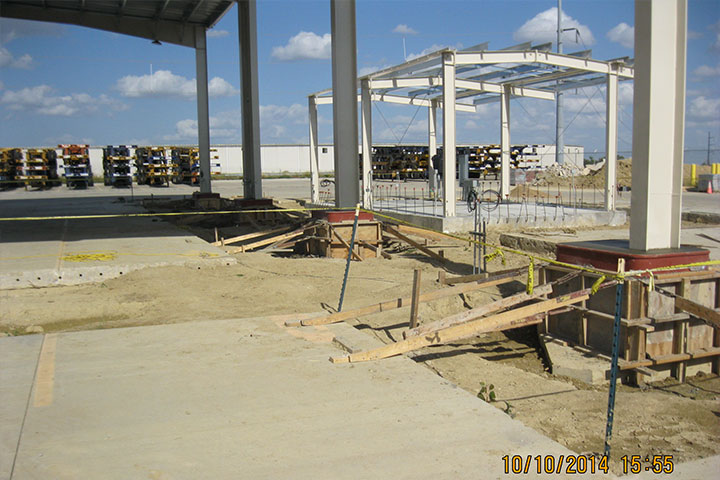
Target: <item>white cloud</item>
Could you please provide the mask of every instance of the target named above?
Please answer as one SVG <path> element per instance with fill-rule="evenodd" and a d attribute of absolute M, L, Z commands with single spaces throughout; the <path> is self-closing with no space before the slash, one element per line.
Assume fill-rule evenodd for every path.
<path fill-rule="evenodd" d="M 32 58 L 29 54 L 25 54 L 18 58 L 15 58 L 11 52 L 5 48 L 0 46 L 0 68 L 8 67 L 10 68 L 29 69 L 32 65 Z"/>
<path fill-rule="evenodd" d="M 33 87 L 27 87 L 17 91 L 5 90 L 0 98 L 0 104 L 6 105 L 9 110 L 28 110 L 38 114 L 54 116 L 70 116 L 80 113 L 94 113 L 108 109 L 116 111 L 125 110 L 129 107 L 105 95 L 94 97 L 85 93 L 75 93 L 67 95 L 54 95 L 52 87 L 45 84 Z"/>
<path fill-rule="evenodd" d="M 358 75 L 359 77 L 367 75 L 390 67 L 392 65 L 386 64 L 384 65 L 380 65 L 368 66 L 362 67 L 358 69 Z"/>
<path fill-rule="evenodd" d="M 715 53 L 720 53 L 720 19 L 719 21 L 711 25 L 709 29 L 714 32 L 714 42 L 710 45 L 709 50 Z"/>
<path fill-rule="evenodd" d="M 219 38 L 224 37 L 229 35 L 229 31 L 225 30 L 220 30 L 212 29 L 208 31 L 207 32 L 207 37 L 212 38 Z"/>
<path fill-rule="evenodd" d="M 423 50 L 419 53 L 411 53 L 406 56 L 406 62 L 422 56 L 441 50 L 448 48 L 457 48 L 447 45 L 434 44 L 429 47 Z"/>
<path fill-rule="evenodd" d="M 260 112 L 261 134 L 263 138 L 282 139 L 287 133 L 290 126 L 307 123 L 307 108 L 295 103 L 289 106 L 275 105 L 260 105 Z M 240 140 L 241 130 L 241 112 L 237 110 L 229 110 L 210 117 L 210 135 L 212 139 Z M 186 139 L 193 139 L 197 137 L 198 125 L 196 119 L 184 119 L 176 123 L 174 133 L 164 136 L 164 140 L 171 141 Z"/>
<path fill-rule="evenodd" d="M 718 121 L 720 118 L 720 98 L 708 98 L 704 96 L 700 96 L 695 98 L 689 103 L 687 111 L 689 117 L 695 120 L 699 120 Z"/>
<path fill-rule="evenodd" d="M 159 70 L 150 75 L 135 76 L 131 75 L 120 78 L 116 83 L 115 87 L 123 96 L 132 98 L 149 97 L 180 97 L 188 99 L 194 98 L 196 94 L 196 80 L 177 75 L 167 70 Z M 219 77 L 213 77 L 208 84 L 208 92 L 211 97 L 229 96 L 238 93 L 230 83 Z"/>
<path fill-rule="evenodd" d="M 557 37 L 557 7 L 553 7 L 538 14 L 534 17 L 526 22 L 513 34 L 513 38 L 517 41 L 523 42 L 528 41 L 545 43 L 550 42 L 556 43 Z M 583 43 L 587 46 L 593 45 L 595 41 L 594 37 L 589 28 L 563 12 L 562 15 L 562 21 L 563 29 L 574 28 L 578 30 Z M 572 44 L 581 43 L 576 40 L 576 31 L 564 31 L 562 38 L 564 44 Z"/>
<path fill-rule="evenodd" d="M 391 32 L 406 35 L 414 35 L 418 33 L 417 31 L 405 24 L 398 24 Z"/>
<path fill-rule="evenodd" d="M 716 78 L 720 77 L 720 65 L 713 67 L 706 65 L 701 65 L 700 67 L 696 68 L 693 72 L 694 75 L 701 78 Z"/>
<path fill-rule="evenodd" d="M 618 43 L 623 46 L 630 49 L 634 48 L 634 27 L 629 25 L 624 22 L 622 22 L 613 28 L 607 33 L 607 38 L 616 43 Z"/>
<path fill-rule="evenodd" d="M 328 32 L 322 36 L 320 36 L 312 32 L 301 31 L 296 35 L 290 38 L 286 45 L 273 47 L 271 54 L 273 58 L 283 61 L 288 61 L 304 59 L 329 59 L 331 56 L 331 36 Z"/>

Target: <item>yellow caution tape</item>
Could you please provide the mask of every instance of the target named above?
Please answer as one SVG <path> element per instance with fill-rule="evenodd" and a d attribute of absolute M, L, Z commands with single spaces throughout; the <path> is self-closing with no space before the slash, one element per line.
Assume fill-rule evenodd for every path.
<path fill-rule="evenodd" d="M 528 267 L 528 274 L 526 288 L 526 292 L 528 295 L 532 295 L 534 287 L 534 258 L 530 257 L 530 263 Z"/>
<path fill-rule="evenodd" d="M 602 283 L 606 280 L 606 276 L 605 275 L 601 275 L 593 284 L 591 287 L 591 295 L 594 295 L 599 289 Z"/>

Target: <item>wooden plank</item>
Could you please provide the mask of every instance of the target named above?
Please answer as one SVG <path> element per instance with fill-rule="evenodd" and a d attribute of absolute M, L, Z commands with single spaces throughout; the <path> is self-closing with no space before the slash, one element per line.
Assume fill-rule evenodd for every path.
<path fill-rule="evenodd" d="M 562 307 L 580 302 L 589 298 L 590 290 L 576 292 L 529 305 L 488 317 L 483 318 L 435 331 L 423 336 L 415 336 L 404 340 L 367 351 L 355 353 L 342 357 L 331 358 L 332 363 L 351 363 L 375 360 L 394 356 L 431 345 L 438 345 L 474 336 L 478 334 L 503 328 L 515 328 L 516 325 L 521 324 L 529 317 Z"/>
<path fill-rule="evenodd" d="M 681 296 L 675 296 L 675 306 L 680 309 L 705 321 L 716 328 L 720 328 L 720 311 L 706 307 Z"/>
<path fill-rule="evenodd" d="M 373 245 L 372 244 L 362 240 L 359 243 L 373 251 L 379 256 L 381 256 L 387 259 L 392 259 L 392 255 L 384 251 L 381 246 L 377 246 Z"/>
<path fill-rule="evenodd" d="M 689 320 L 682 321 L 676 322 L 673 325 L 673 353 L 678 354 L 682 354 L 687 353 L 687 338 L 689 324 Z M 676 290 L 678 296 L 676 299 L 676 314 L 681 310 L 677 305 L 677 298 L 683 298 L 689 294 L 689 279 L 682 279 Z M 686 364 L 683 360 L 676 364 L 673 372 L 675 377 L 679 382 L 684 383 L 686 376 Z"/>
<path fill-rule="evenodd" d="M 305 229 L 303 228 L 298 230 L 288 233 L 281 235 L 275 236 L 265 239 L 246 245 L 233 249 L 228 252 L 232 254 L 254 249 L 275 243 L 279 241 L 282 241 L 299 236 L 303 234 Z"/>
<path fill-rule="evenodd" d="M 409 238 L 392 227 L 386 224 L 385 223 L 384 229 L 389 233 L 393 235 L 399 239 L 407 243 L 421 251 L 431 257 L 441 262 L 447 262 L 447 259 L 435 252 L 423 246 L 419 243 Z"/>
<path fill-rule="evenodd" d="M 644 367 L 661 365 L 683 361 L 705 358 L 716 356 L 720 356 L 720 348 L 715 347 L 708 349 L 703 349 L 689 353 L 664 355 L 649 359 L 633 362 L 620 361 L 619 366 L 620 370 L 624 370 L 633 369 L 639 367 Z"/>
<path fill-rule="evenodd" d="M 274 234 L 290 230 L 293 226 L 286 226 L 281 228 L 269 230 L 264 230 L 257 232 L 250 233 L 238 236 L 225 239 L 221 241 L 217 241 L 212 243 L 213 246 L 218 246 L 241 242 L 266 235 Z"/>
<path fill-rule="evenodd" d="M 326 325 L 385 311 L 401 308 L 410 304 L 411 297 L 403 297 L 355 309 L 336 313 L 323 317 L 299 321 L 286 322 L 286 326 Z M 512 282 L 518 275 L 508 277 L 503 275 L 502 278 L 491 277 L 481 282 L 465 284 L 437 290 L 419 295 L 419 302 L 428 302 L 454 295 L 475 291 L 482 288 L 486 288 Z"/>
<path fill-rule="evenodd" d="M 487 273 L 451 277 L 447 277 L 444 271 L 440 271 L 438 274 L 438 282 L 442 284 L 450 284 L 450 285 L 480 281 L 488 278 Z M 526 273 L 528 269 L 526 266 L 518 268 L 497 272 L 491 277 L 496 278 L 511 276 L 513 277 L 523 273 Z"/>
<path fill-rule="evenodd" d="M 330 223 L 328 225 L 331 231 L 334 235 L 340 242 L 345 248 L 347 251 L 351 252 L 353 257 L 357 260 L 359 261 L 363 261 L 362 257 L 354 251 L 354 250 L 339 234 L 333 227 Z"/>
<path fill-rule="evenodd" d="M 456 238 L 450 235 L 421 228 L 403 225 L 393 225 L 397 230 L 403 233 L 414 235 L 430 240 L 445 240 L 450 239 L 457 240 Z"/>
<path fill-rule="evenodd" d="M 418 327 L 418 311 L 420 290 L 421 270 L 415 268 L 413 279 L 413 286 L 411 302 L 410 320 L 409 323 L 410 329 Z"/>
<path fill-rule="evenodd" d="M 440 329 L 445 328 L 479 318 L 489 314 L 504 310 L 518 304 L 535 299 L 541 296 L 552 292 L 552 285 L 548 284 L 535 287 L 532 295 L 523 292 L 504 298 L 498 300 L 482 306 L 447 317 L 438 321 L 426 324 L 416 328 L 412 328 L 404 333 L 404 337 L 408 338 L 413 336 L 424 335 Z"/>

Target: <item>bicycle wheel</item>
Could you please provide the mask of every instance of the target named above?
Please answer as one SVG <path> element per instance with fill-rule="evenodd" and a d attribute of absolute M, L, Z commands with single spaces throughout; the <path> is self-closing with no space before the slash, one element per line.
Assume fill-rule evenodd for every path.
<path fill-rule="evenodd" d="M 493 210 L 497 209 L 500 203 L 501 197 L 500 193 L 494 190 L 487 189 L 483 191 L 480 198 L 479 202 L 482 209 L 488 212 L 495 211 Z"/>
<path fill-rule="evenodd" d="M 467 206 L 468 212 L 472 212 L 476 209 L 477 205 L 477 195 L 475 191 L 476 190 L 472 190 L 468 193 L 467 200 Z"/>

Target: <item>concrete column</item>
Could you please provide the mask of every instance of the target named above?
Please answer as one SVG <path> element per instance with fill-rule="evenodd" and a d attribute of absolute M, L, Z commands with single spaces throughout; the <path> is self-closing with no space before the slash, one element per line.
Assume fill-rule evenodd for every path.
<path fill-rule="evenodd" d="M 683 158 L 686 62 L 687 0 L 635 0 L 635 65 L 634 72 L 632 192 L 631 203 L 630 248 L 646 251 L 652 249 L 677 248 L 680 244 L 682 169 Z"/>
<path fill-rule="evenodd" d="M 357 92 L 356 39 L 355 0 L 331 0 L 332 65 L 334 153 L 336 206 L 340 208 L 354 207 L 360 199 L 359 184 Z"/>
<path fill-rule="evenodd" d="M 456 187 L 456 116 L 455 105 L 456 101 L 455 80 L 455 55 L 451 52 L 443 53 L 443 169 L 443 213 L 445 217 L 452 217 L 456 215 L 456 201 L 455 197 Z"/>
<path fill-rule="evenodd" d="M 309 128 L 309 150 L 311 181 L 311 203 L 319 203 L 319 158 L 318 135 L 318 118 L 316 98 L 313 96 L 308 96 Z"/>
<path fill-rule="evenodd" d="M 364 208 L 372 209 L 372 111 L 372 100 L 369 82 L 366 78 L 361 85 L 361 107 L 362 129 L 362 202 Z"/>
<path fill-rule="evenodd" d="M 208 90 L 206 35 L 204 27 L 195 27 L 196 75 L 197 105 L 198 133 L 198 140 L 200 175 L 200 193 L 211 193 L 210 150 L 209 121 Z"/>
<path fill-rule="evenodd" d="M 511 86 L 505 85 L 501 93 L 500 109 L 501 111 L 501 126 L 500 130 L 501 146 L 501 195 L 503 200 L 510 192 L 510 160 L 511 156 L 510 133 L 510 108 Z"/>
<path fill-rule="evenodd" d="M 262 174 L 260 150 L 259 90 L 258 77 L 256 5 L 256 0 L 240 0 L 238 4 L 238 20 L 242 101 L 241 105 L 242 117 L 243 175 L 244 199 L 255 199 L 262 198 Z"/>
<path fill-rule="evenodd" d="M 438 100 L 431 100 L 431 105 L 428 109 L 428 167 L 427 165 L 429 186 L 433 192 L 437 192 L 437 180 L 432 162 L 432 158 L 437 154 L 437 142 L 436 133 Z"/>
<path fill-rule="evenodd" d="M 610 73 L 607 77 L 606 114 L 606 168 L 605 191 L 605 211 L 611 211 L 615 210 L 617 189 L 616 178 L 617 154 L 617 116 L 618 94 L 618 76 Z"/>

